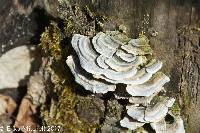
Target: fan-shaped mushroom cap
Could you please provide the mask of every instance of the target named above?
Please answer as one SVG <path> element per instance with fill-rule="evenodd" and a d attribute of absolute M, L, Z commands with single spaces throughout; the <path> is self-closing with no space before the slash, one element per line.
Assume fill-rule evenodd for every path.
<path fill-rule="evenodd" d="M 90 40 L 89 37 L 77 34 L 74 35 L 72 39 L 72 46 L 78 56 L 80 63 L 80 69 L 78 68 L 79 63 L 77 64 L 72 56 L 69 56 L 66 62 L 71 70 L 75 78 L 76 82 L 83 86 L 87 90 L 89 90 L 95 93 L 106 93 L 109 91 L 116 91 L 114 94 L 117 99 L 128 99 L 132 105 L 126 107 L 128 116 L 120 121 L 121 126 L 134 130 L 139 127 L 143 126 L 146 123 L 151 123 L 156 132 L 165 133 L 175 131 L 170 129 L 172 126 L 168 125 L 170 130 L 167 129 L 163 123 L 164 118 L 168 112 L 168 108 L 172 106 L 174 102 L 173 98 L 158 99 L 154 96 L 158 94 L 163 88 L 164 84 L 170 81 L 169 77 L 162 73 L 158 72 L 162 66 L 162 62 L 154 59 L 153 58 L 150 62 L 146 55 L 153 54 L 149 44 L 149 41 L 146 36 L 142 35 L 136 39 L 130 39 L 124 34 L 116 31 L 112 32 L 105 32 L 107 33 L 100 32 Z M 177 129 L 178 133 L 184 129 L 178 118 L 176 122 L 181 126 L 174 126 L 173 127 Z M 122 84 L 126 85 L 126 89 L 123 85 L 116 90 L 116 84 Z M 166 129 L 166 132 L 160 132 L 160 129 Z M 161 100 L 159 101 L 154 101 L 155 100 Z M 157 102 L 153 103 L 152 101 Z M 87 75 L 92 74 L 89 76 Z"/>
<path fill-rule="evenodd" d="M 160 102 L 156 103 L 157 104 L 153 107 L 147 107 L 145 111 L 145 120 L 151 122 L 157 122 L 161 120 L 161 119 L 165 117 L 168 111 L 168 108 L 172 106 L 175 101 L 175 99 L 173 98 L 166 98 L 166 99 Z"/>
<path fill-rule="evenodd" d="M 130 62 L 126 62 L 122 60 L 116 56 L 113 56 L 113 57 L 106 60 L 105 61 L 106 64 L 111 68 L 116 71 L 126 71 L 131 68 L 135 69 L 140 65 L 145 63 L 147 59 L 146 58 L 145 56 L 137 56 L 134 61 Z"/>
<path fill-rule="evenodd" d="M 171 98 L 167 98 L 162 101 L 157 103 L 153 107 L 149 106 L 147 107 L 143 107 L 133 106 L 135 105 L 128 106 L 126 107 L 127 111 L 127 114 L 134 119 L 139 121 L 142 122 L 157 122 L 164 118 L 166 115 L 168 111 L 168 108 L 172 106 L 175 100 L 176 99 Z"/>
<path fill-rule="evenodd" d="M 108 58 L 111 58 L 116 51 L 116 50 L 119 46 L 119 44 L 115 43 L 107 36 L 106 35 L 105 33 L 101 32 L 100 32 L 95 36 L 93 37 L 92 42 L 93 45 L 95 49 L 99 54 L 103 55 Z"/>
<path fill-rule="evenodd" d="M 89 73 L 96 75 L 103 75 L 107 78 L 113 80 L 121 80 L 124 78 L 129 78 L 135 75 L 137 71 L 136 68 L 132 68 L 127 70 L 127 71 L 120 72 L 109 69 L 103 69 L 98 66 L 95 61 L 98 56 L 94 51 L 92 48 L 88 38 L 85 36 L 77 34 L 75 34 L 72 39 L 72 45 L 79 57 L 80 63 L 83 69 L 84 69 Z"/>
<path fill-rule="evenodd" d="M 149 41 L 146 36 L 142 35 L 139 35 L 141 36 L 137 39 L 132 39 L 127 43 L 129 44 L 121 46 L 121 48 L 131 54 L 136 55 L 143 55 L 152 54 L 152 50 L 150 46 L 149 45 Z"/>
<path fill-rule="evenodd" d="M 117 56 L 123 60 L 127 62 L 131 62 L 135 60 L 137 56 L 136 56 L 132 54 L 126 53 L 125 51 L 121 50 L 117 50 L 116 52 L 116 56 Z"/>
<path fill-rule="evenodd" d="M 117 88 L 116 87 L 115 85 L 111 85 L 97 81 L 98 80 L 91 80 L 86 77 L 82 74 L 81 74 L 80 70 L 79 70 L 77 65 L 76 65 L 74 60 L 72 56 L 68 56 L 67 60 L 66 61 L 67 65 L 70 67 L 71 71 L 73 74 L 75 78 L 75 81 L 81 85 L 87 90 L 92 91 L 94 93 L 107 93 L 109 91 L 113 91 Z"/>
<path fill-rule="evenodd" d="M 155 73 L 162 68 L 162 62 L 154 59 L 155 60 L 153 60 L 148 64 L 144 67 L 146 67 L 146 71 L 149 73 Z"/>
<path fill-rule="evenodd" d="M 108 69 L 109 67 L 105 62 L 105 60 L 109 59 L 108 58 L 102 55 L 101 55 L 97 57 L 96 61 L 99 67 L 100 67 L 104 69 Z"/>
<path fill-rule="evenodd" d="M 183 120 L 178 116 L 179 117 L 174 117 L 174 122 L 171 124 L 167 124 L 163 118 L 161 121 L 155 123 L 151 123 L 151 127 L 157 132 L 155 133 L 185 133 L 184 124 L 183 125 Z"/>
<path fill-rule="evenodd" d="M 159 73 L 155 75 L 152 79 L 147 82 L 143 84 L 137 85 L 127 85 L 126 89 L 129 94 L 133 96 L 150 96 L 154 94 L 155 93 L 159 92 L 162 88 L 162 87 L 165 83 L 170 81 L 169 77 L 168 77 L 162 73 Z"/>
<path fill-rule="evenodd" d="M 146 71 L 142 70 L 141 69 L 138 73 L 137 70 L 137 66 L 142 64 L 147 61 L 145 56 L 137 56 L 132 62 L 128 62 L 121 60 L 115 55 L 113 55 L 116 51 L 119 46 L 124 44 L 123 43 L 119 43 L 119 40 L 113 39 L 113 37 L 106 34 L 102 32 L 100 32 L 94 37 L 93 38 L 93 43 L 95 50 L 92 47 L 89 38 L 85 36 L 77 34 L 74 35 L 72 39 L 72 45 L 79 57 L 80 63 L 83 69 L 84 69 L 88 72 L 94 75 L 94 77 L 99 78 L 105 79 L 107 81 L 115 84 L 119 83 L 130 84 L 141 84 L 149 80 L 153 73 L 157 72 L 161 67 L 160 62 L 156 64 L 149 65 L 146 69 Z M 109 49 L 114 51 L 113 54 L 109 56 L 105 54 L 108 54 L 113 52 L 105 51 Z M 141 41 L 139 41 L 142 45 L 141 44 L 142 47 L 144 42 L 145 43 L 147 43 L 141 37 Z M 98 55 L 95 51 L 96 50 L 100 54 L 102 55 Z M 132 45 L 130 42 L 128 45 Z M 105 53 L 102 53 L 103 50 Z M 137 45 L 140 46 L 140 44 Z"/>
<path fill-rule="evenodd" d="M 130 121 L 127 117 L 125 117 L 120 121 L 120 125 L 123 127 L 125 127 L 129 129 L 134 130 L 138 128 L 139 127 L 143 126 L 145 123 L 138 122 L 134 122 Z"/>
<path fill-rule="evenodd" d="M 140 107 L 133 105 L 129 106 L 126 106 L 127 112 L 127 114 L 135 120 L 142 122 L 147 122 L 144 120 L 145 114 L 145 107 Z"/>
<path fill-rule="evenodd" d="M 129 98 L 129 102 L 135 104 L 142 104 L 143 106 L 147 106 L 147 104 L 149 104 L 153 98 L 157 93 L 154 93 L 153 95 L 146 97 L 142 96 L 136 97 L 131 97 Z M 162 87 L 162 89 L 163 89 L 163 88 Z"/>

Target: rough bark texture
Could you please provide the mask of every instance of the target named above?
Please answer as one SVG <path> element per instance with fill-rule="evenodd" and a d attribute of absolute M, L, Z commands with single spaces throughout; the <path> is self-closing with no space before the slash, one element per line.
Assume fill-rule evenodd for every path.
<path fill-rule="evenodd" d="M 164 62 L 163 72 L 171 76 L 171 82 L 166 87 L 170 95 L 173 95 L 178 98 L 182 109 L 182 113 L 184 116 L 188 133 L 196 133 L 200 132 L 200 101 L 199 97 L 200 85 L 200 22 L 200 0 L 74 0 L 70 3 L 76 3 L 83 7 L 87 6 L 95 12 L 99 13 L 108 17 L 109 20 L 104 29 L 114 29 L 118 25 L 124 24 L 127 28 L 127 33 L 132 37 L 136 37 L 139 33 L 143 32 L 150 37 L 150 42 L 155 52 L 155 56 Z M 37 40 L 38 32 L 41 32 L 41 28 L 37 29 L 39 23 L 35 21 L 35 17 L 40 18 L 37 11 L 35 11 L 28 17 L 26 17 L 17 13 L 13 4 L 10 0 L 1 0 L 0 4 L 4 5 L 0 10 L 0 55 L 9 49 L 18 45 L 22 45 L 22 43 L 33 43 L 39 40 L 34 41 L 35 36 Z M 46 10 L 55 17 L 57 11 L 55 7 L 59 3 L 50 0 L 51 2 Z M 44 24 L 41 19 L 39 27 Z M 155 33 L 158 32 L 156 36 L 152 33 Z"/>
<path fill-rule="evenodd" d="M 184 116 L 186 123 L 187 132 L 196 133 L 200 132 L 200 101 L 199 97 L 200 83 L 199 85 L 200 79 L 200 21 L 200 1 L 196 0 L 160 0 L 156 1 L 152 0 L 151 1 L 147 0 L 97 0 L 90 1 L 90 0 L 79 1 L 81 0 L 75 0 L 78 4 L 82 6 L 89 5 L 95 11 L 110 17 L 111 23 L 119 24 L 123 24 L 127 27 L 129 35 L 133 36 L 137 36 L 141 31 L 145 32 L 145 34 L 152 35 L 152 33 L 158 32 L 158 35 L 156 37 L 150 36 L 150 42 L 155 52 L 155 56 L 159 58 L 164 61 L 164 71 L 171 76 L 171 81 L 166 87 L 169 93 L 179 98 L 180 103 L 182 108 L 182 112 Z"/>

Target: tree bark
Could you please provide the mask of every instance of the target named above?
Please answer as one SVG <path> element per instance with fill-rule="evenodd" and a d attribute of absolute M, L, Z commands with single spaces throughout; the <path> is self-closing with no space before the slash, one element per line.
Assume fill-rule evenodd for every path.
<path fill-rule="evenodd" d="M 182 111 L 181 111 L 185 121 L 186 127 L 186 131 L 189 133 L 196 133 L 200 132 L 200 100 L 199 96 L 200 86 L 200 19 L 199 21 L 200 13 L 200 1 L 196 0 L 188 1 L 190 0 L 150 0 L 103 0 L 76 0 L 72 2 L 84 7 L 87 5 L 96 12 L 109 17 L 109 24 L 108 28 L 112 28 L 111 24 L 116 25 L 122 24 L 126 26 L 128 34 L 132 37 L 136 37 L 139 33 L 144 32 L 148 35 L 152 35 L 152 31 L 154 33 L 158 32 L 158 36 L 150 36 L 150 43 L 152 46 L 156 57 L 164 62 L 163 71 L 171 77 L 171 82 L 166 85 L 166 88 L 169 93 L 168 94 L 175 96 L 179 101 Z"/>
<path fill-rule="evenodd" d="M 124 24 L 127 28 L 127 34 L 131 37 L 136 37 L 139 33 L 143 32 L 149 36 L 151 45 L 154 51 L 154 56 L 163 61 L 164 63 L 163 71 L 170 76 L 171 81 L 165 87 L 167 90 L 169 95 L 176 97 L 179 101 L 182 111 L 181 111 L 185 121 L 186 127 L 186 131 L 189 133 L 200 133 L 200 93 L 200 18 L 200 0 L 70 0 L 72 4 L 75 3 L 83 7 L 87 6 L 95 12 L 108 17 L 109 21 L 104 25 L 106 25 L 104 30 L 110 29 L 114 29 L 116 25 Z M 20 18 L 23 16 L 17 14 L 11 1 L 2 0 L 0 4 L 4 6 L 0 10 L 0 41 L 0 56 L 6 51 L 11 48 L 13 43 L 17 46 L 22 44 L 33 38 L 33 36 L 36 32 L 37 23 L 34 21 L 30 21 L 28 18 L 24 18 L 22 23 Z M 31 31 L 24 31 L 25 35 L 20 35 L 24 32 L 20 29 L 14 28 L 22 26 L 18 24 L 23 24 L 22 29 L 31 29 Z M 33 16 L 29 19 L 34 20 L 34 12 Z M 54 6 L 57 6 L 57 2 Z M 54 14 L 54 10 L 51 10 Z M 52 5 L 54 5 L 53 1 Z"/>

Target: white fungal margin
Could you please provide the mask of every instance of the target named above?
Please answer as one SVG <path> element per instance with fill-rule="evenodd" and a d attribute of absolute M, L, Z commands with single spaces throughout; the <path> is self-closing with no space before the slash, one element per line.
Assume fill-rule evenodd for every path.
<path fill-rule="evenodd" d="M 86 77 L 80 73 L 80 70 L 78 70 L 77 65 L 76 65 L 74 60 L 72 56 L 68 56 L 67 60 L 66 61 L 67 65 L 70 67 L 71 71 L 75 78 L 75 81 L 81 85 L 87 90 L 92 91 L 94 93 L 107 93 L 109 91 L 113 91 L 117 88 L 116 87 L 115 85 L 111 85 L 100 82 L 96 80 L 91 80 Z"/>
<path fill-rule="evenodd" d="M 150 123 L 154 130 L 158 133 L 184 133 L 183 121 L 176 116 L 175 123 L 171 125 L 167 124 L 166 123 L 164 118 L 168 113 L 169 108 L 174 104 L 175 99 L 166 97 L 163 99 L 156 99 L 160 101 L 155 100 L 164 88 L 165 83 L 170 81 L 169 77 L 161 72 L 157 72 L 162 68 L 163 64 L 161 61 L 154 59 L 149 59 L 148 55 L 152 55 L 152 50 L 150 47 L 148 38 L 144 35 L 140 35 L 139 38 L 135 39 L 128 38 L 126 35 L 117 31 L 109 31 L 105 33 L 101 32 L 96 34 L 93 38 L 77 34 L 72 37 L 72 46 L 76 52 L 77 56 L 73 56 L 69 56 L 66 62 L 75 78 L 76 82 L 83 86 L 85 89 L 90 91 L 94 93 L 106 93 L 109 91 L 114 91 L 115 98 L 120 99 L 128 99 L 130 105 L 126 106 L 128 116 L 123 118 L 120 122 L 120 125 L 129 129 L 134 130 L 142 126 L 146 123 Z M 122 84 L 126 86 L 121 88 L 118 84 Z M 77 57 L 78 57 L 80 62 L 76 62 Z M 86 77 L 89 75 L 90 73 L 90 77 Z M 116 90 L 116 86 L 119 86 Z M 152 105 L 152 101 L 155 102 Z"/>

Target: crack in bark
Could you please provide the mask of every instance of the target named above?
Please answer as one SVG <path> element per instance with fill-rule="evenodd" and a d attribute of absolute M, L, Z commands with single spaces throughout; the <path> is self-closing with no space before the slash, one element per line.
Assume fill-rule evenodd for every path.
<path fill-rule="evenodd" d="M 200 101 L 197 99 L 199 98 L 200 80 L 200 64 L 199 60 L 200 50 L 200 38 L 198 33 L 192 32 L 191 33 L 192 29 L 191 27 L 185 27 L 188 28 L 184 30 L 184 32 L 179 35 L 178 36 L 178 40 L 177 49 L 180 50 L 179 56 L 180 64 L 180 76 L 179 89 L 180 95 L 179 93 L 180 106 L 181 104 L 183 110 L 182 111 L 184 115 L 184 119 L 186 126 L 186 131 L 191 131 L 189 130 L 196 131 L 194 132 L 199 131 L 198 124 L 199 126 L 199 117 L 198 115 L 200 108 L 199 109 Z M 192 128 L 196 127 L 196 129 Z"/>

